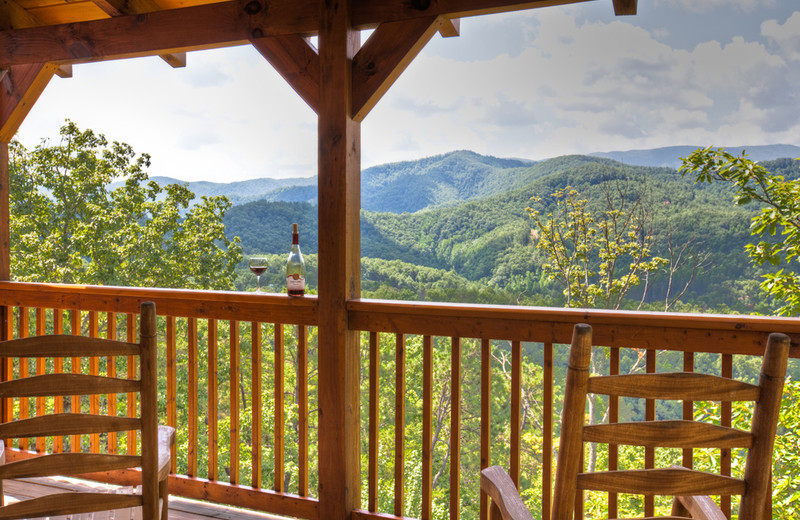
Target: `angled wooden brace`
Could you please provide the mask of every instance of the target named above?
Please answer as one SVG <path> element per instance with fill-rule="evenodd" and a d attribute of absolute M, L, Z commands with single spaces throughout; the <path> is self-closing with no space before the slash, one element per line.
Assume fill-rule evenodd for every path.
<path fill-rule="evenodd" d="M 9 68 L 0 82 L 0 142 L 7 143 L 11 141 L 22 122 L 27 115 L 58 69 L 56 64 L 42 64 L 16 65 Z"/>
<path fill-rule="evenodd" d="M 319 56 L 316 49 L 306 38 L 294 34 L 288 35 L 269 36 L 251 39 L 252 44 L 270 63 L 313 110 L 318 114 L 319 102 L 319 75 L 320 71 Z"/>
<path fill-rule="evenodd" d="M 410 20 L 384 23 L 378 26 L 356 55 L 353 62 L 353 92 L 352 96 L 354 120 L 361 122 L 436 32 L 441 31 L 449 36 L 456 35 L 456 28 L 453 21 L 440 17 L 424 17 Z"/>

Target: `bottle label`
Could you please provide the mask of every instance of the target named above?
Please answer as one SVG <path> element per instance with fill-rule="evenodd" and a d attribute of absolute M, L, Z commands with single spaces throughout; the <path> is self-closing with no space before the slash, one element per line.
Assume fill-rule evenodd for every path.
<path fill-rule="evenodd" d="M 298 274 L 295 274 L 287 276 L 287 287 L 288 291 L 303 291 L 305 288 L 305 279 Z"/>

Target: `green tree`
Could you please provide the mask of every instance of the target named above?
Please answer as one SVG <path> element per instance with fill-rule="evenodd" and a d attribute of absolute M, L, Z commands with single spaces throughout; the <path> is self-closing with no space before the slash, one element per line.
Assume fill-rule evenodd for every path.
<path fill-rule="evenodd" d="M 189 206 L 195 196 L 185 185 L 171 184 L 163 187 L 148 179 L 146 171 L 151 161 L 147 154 L 136 155 L 131 146 L 117 142 L 109 143 L 105 137 L 90 130 L 81 131 L 73 122 L 68 121 L 60 128 L 60 143 L 51 146 L 44 142 L 31 151 L 14 141 L 10 150 L 11 257 L 13 274 L 16 280 L 28 281 L 135 286 L 219 289 L 233 289 L 236 264 L 242 259 L 239 238 L 226 239 L 222 219 L 230 204 L 225 197 L 203 197 L 199 203 Z"/>
<path fill-rule="evenodd" d="M 800 314 L 800 275 L 795 271 L 800 258 L 800 180 L 786 180 L 783 176 L 771 173 L 763 166 L 748 159 L 745 153 L 735 156 L 722 149 L 708 148 L 697 150 L 684 159 L 680 171 L 684 174 L 694 174 L 696 183 L 710 183 L 714 181 L 724 181 L 732 184 L 735 190 L 734 204 L 742 206 L 755 202 L 762 204 L 762 209 L 751 219 L 750 232 L 758 240 L 745 246 L 752 263 L 756 265 L 769 265 L 777 267 L 777 271 L 766 273 L 760 288 L 780 305 L 775 311 L 777 315 L 795 316 Z"/>
<path fill-rule="evenodd" d="M 646 210 L 643 193 L 632 194 L 628 183 L 610 181 L 614 184 L 604 183 L 604 207 L 597 210 L 591 208 L 588 200 L 581 198 L 577 191 L 569 186 L 557 190 L 552 195 L 555 203 L 544 216 L 542 204 L 543 198 L 532 196 L 533 205 L 526 209 L 535 224 L 534 235 L 536 247 L 546 258 L 541 268 L 549 278 L 563 284 L 567 307 L 592 307 L 619 308 L 630 290 L 641 283 L 641 275 L 657 270 L 669 262 L 665 259 L 651 256 L 653 236 L 650 230 L 651 216 Z"/>

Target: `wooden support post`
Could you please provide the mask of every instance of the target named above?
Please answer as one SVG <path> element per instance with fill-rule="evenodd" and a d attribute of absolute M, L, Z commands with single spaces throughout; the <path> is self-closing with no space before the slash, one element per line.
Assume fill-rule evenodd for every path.
<path fill-rule="evenodd" d="M 10 280 L 10 200 L 9 177 L 9 142 L 0 142 L 0 280 L 5 281 Z M 9 330 L 10 308 L 3 305 L 0 309 L 0 340 L 10 339 Z M 0 422 L 6 422 L 11 420 L 11 399 L 1 399 L 0 404 Z M 9 358 L 3 358 L 0 362 L 0 381 L 6 380 L 9 372 Z"/>
<path fill-rule="evenodd" d="M 348 327 L 346 301 L 360 296 L 360 125 L 352 117 L 352 60 L 359 48 L 359 33 L 353 29 L 350 19 L 350 2 L 346 0 L 320 0 L 321 20 L 319 35 L 320 79 L 318 129 L 319 251 L 319 503 L 319 518 L 338 520 L 349 519 L 351 511 L 360 508 L 359 334 Z"/>

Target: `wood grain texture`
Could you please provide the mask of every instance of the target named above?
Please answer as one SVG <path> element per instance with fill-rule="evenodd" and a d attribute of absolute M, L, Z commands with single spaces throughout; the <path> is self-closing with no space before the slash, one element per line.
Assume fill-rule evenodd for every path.
<path fill-rule="evenodd" d="M 284 374 L 285 356 L 284 335 L 283 324 L 275 323 L 274 328 L 274 342 L 273 371 L 274 375 L 273 398 L 273 435 L 274 457 L 273 461 L 274 472 L 273 491 L 280 492 L 285 492 L 284 475 L 285 448 L 284 423 L 284 393 L 285 379 Z"/>
<path fill-rule="evenodd" d="M 0 383 L 0 397 L 43 396 L 61 396 L 111 394 L 139 391 L 141 385 L 138 380 L 111 378 L 105 376 L 81 374 L 45 374 Z M 37 415 L 43 415 L 44 410 L 37 411 Z"/>
<path fill-rule="evenodd" d="M 6 143 L 11 141 L 22 123 L 58 69 L 56 64 L 33 61 L 7 67 L 7 71 L 0 81 L 0 141 Z"/>
<path fill-rule="evenodd" d="M 705 496 L 678 496 L 674 500 L 681 505 L 683 509 L 678 509 L 679 511 L 687 513 L 692 518 L 702 520 L 727 520 L 728 518 L 721 510 L 717 504 L 709 497 Z M 673 506 L 673 514 L 678 514 Z"/>
<path fill-rule="evenodd" d="M 739 520 L 756 520 L 760 518 L 767 507 L 771 494 L 771 462 L 773 454 L 774 441 L 787 367 L 787 358 L 790 345 L 790 338 L 783 334 L 774 333 L 770 335 L 765 352 L 759 380 L 761 395 L 755 406 L 753 417 L 753 445 L 747 455 L 744 479 L 748 488 L 748 494 L 742 497 L 739 514 Z"/>
<path fill-rule="evenodd" d="M 81 453 L 61 453 L 45 455 L 38 457 L 16 461 L 0 466 L 0 479 L 12 479 L 81 473 L 87 473 L 93 471 L 108 471 L 141 466 L 141 457 L 137 456 Z"/>
<path fill-rule="evenodd" d="M 67 413 L 65 414 L 52 414 L 40 417 L 33 417 L 0 424 L 0 438 L 9 438 L 13 437 L 24 438 L 37 436 L 46 431 L 50 435 L 75 435 L 115 431 L 124 431 L 130 429 L 137 429 L 141 427 L 141 421 L 137 418 L 98 416 L 76 413 Z"/>
<path fill-rule="evenodd" d="M 580 473 L 577 478 L 577 489 L 594 490 L 609 492 L 642 494 L 647 495 L 701 495 L 742 494 L 745 490 L 744 480 L 682 468 L 654 468 L 639 470 L 622 470 L 592 473 Z"/>
<path fill-rule="evenodd" d="M 42 357 L 82 357 L 116 355 L 138 355 L 139 350 L 137 345 L 124 342 L 110 341 L 105 339 L 72 335 L 63 335 L 59 336 L 50 335 L 46 336 L 33 336 L 0 343 L 0 356 L 11 357 L 17 357 L 24 356 L 29 358 Z"/>
<path fill-rule="evenodd" d="M 500 511 L 503 520 L 533 520 L 533 517 L 525 506 L 520 497 L 517 489 L 510 477 L 500 466 L 492 466 L 482 470 L 480 483 L 481 491 L 487 494 Z"/>
<path fill-rule="evenodd" d="M 677 372 L 673 373 L 658 373 L 592 377 L 589 381 L 588 392 L 609 395 L 642 398 L 651 397 L 655 399 L 695 401 L 705 399 L 713 401 L 753 401 L 758 398 L 759 390 L 757 386 L 740 381 L 708 374 Z"/>
<path fill-rule="evenodd" d="M 249 41 L 309 106 L 315 112 L 319 111 L 319 55 L 308 39 L 296 34 L 254 38 Z"/>
<path fill-rule="evenodd" d="M 645 421 L 625 423 L 588 425 L 583 428 L 583 441 L 652 447 L 690 448 L 699 447 L 724 447 L 729 448 L 738 447 L 749 448 L 752 443 L 752 437 L 749 432 L 743 432 L 732 428 L 685 420 L 672 420 L 670 421 Z"/>
<path fill-rule="evenodd" d="M 405 335 L 400 334 L 395 337 L 395 425 L 394 448 L 395 455 L 394 466 L 394 516 L 403 516 L 405 504 L 405 447 L 406 425 L 406 360 Z"/>
<path fill-rule="evenodd" d="M 353 62 L 353 111 L 355 121 L 362 121 L 438 30 L 441 24 L 437 16 L 406 21 L 384 23 L 379 25 L 357 53 Z"/>
<path fill-rule="evenodd" d="M 0 466 L 0 478 L 25 478 L 58 475 L 79 477 L 90 474 L 95 475 L 125 473 L 140 466 L 138 483 L 142 484 L 142 493 L 132 499 L 123 495 L 97 493 L 42 497 L 0 508 L 0 518 L 18 518 L 81 513 L 141 505 L 143 518 L 155 520 L 159 515 L 159 506 L 168 504 L 166 487 L 175 435 L 173 428 L 158 426 L 158 406 L 157 333 L 155 307 L 152 303 L 142 303 L 141 308 L 141 330 L 139 342 L 133 352 L 125 351 L 140 360 L 140 380 L 125 380 L 100 376 L 99 357 L 96 352 L 81 351 L 85 356 L 71 358 L 71 373 L 63 373 L 63 366 L 47 375 L 42 351 L 69 355 L 77 353 L 73 348 L 60 352 L 56 347 L 44 345 L 48 338 L 57 346 L 65 339 L 58 336 L 40 336 L 34 350 L 43 363 L 37 363 L 36 376 L 2 383 L 4 395 L 18 396 L 25 402 L 31 394 L 39 400 L 40 396 L 71 394 L 95 396 L 102 393 L 126 393 L 140 396 L 141 416 L 126 417 L 100 415 L 100 401 L 89 399 L 89 414 L 80 413 L 80 404 L 71 403 L 71 412 L 50 413 L 45 407 L 37 407 L 36 417 L 23 418 L 0 424 L 0 436 L 4 438 L 36 438 L 72 436 L 70 453 L 41 454 L 27 451 L 16 452 L 18 456 L 4 457 Z M 99 454 L 99 433 L 141 430 L 141 447 L 138 455 Z M 99 340 L 99 311 L 90 311 L 87 316 L 90 344 L 103 351 L 102 341 L 108 342 L 113 353 L 120 343 L 112 340 Z M 36 333 L 45 333 L 45 309 L 36 308 Z M 71 314 L 71 332 L 81 333 L 81 312 L 75 309 Z M 28 308 L 21 308 L 20 327 L 27 330 Z M 89 433 L 89 452 L 81 452 L 81 437 Z M 62 319 L 55 319 L 54 331 L 63 332 Z M 88 374 L 82 373 L 82 357 L 88 357 Z M 129 340 L 132 336 L 134 318 L 128 316 Z M 114 337 L 115 320 L 111 319 L 109 336 Z M 20 367 L 27 366 L 28 356 L 24 353 Z M 44 443 L 37 442 L 37 452 L 44 452 Z M 14 351 L 13 341 L 8 341 L 9 351 Z M 135 441 L 128 451 L 136 451 Z M 27 390 L 31 390 L 24 398 L 21 394 Z M 20 376 L 25 376 L 25 370 L 20 369 Z M 62 316 L 59 308 L 54 316 Z"/>
<path fill-rule="evenodd" d="M 348 326 L 346 301 L 360 296 L 360 183 L 361 127 L 352 117 L 352 61 L 360 45 L 360 35 L 351 25 L 350 0 L 334 2 L 326 0 L 317 3 L 319 10 L 320 102 L 318 114 L 318 219 L 326 224 L 327 232 L 319 235 L 319 327 L 318 331 L 319 459 L 319 517 L 334 520 L 349 520 L 352 511 L 361 507 L 360 436 L 360 354 L 359 332 Z"/>
<path fill-rule="evenodd" d="M 592 329 L 588 324 L 579 324 L 574 326 L 573 338 L 571 344 L 561 422 L 561 432 L 559 448 L 559 457 L 556 474 L 552 512 L 552 518 L 556 520 L 572 520 L 576 498 L 577 480 L 583 449 L 581 436 L 584 420 L 584 412 L 586 405 L 586 393 L 589 376 L 589 367 L 591 355 Z"/>
<path fill-rule="evenodd" d="M 380 338 L 378 333 L 372 332 L 369 336 L 369 350 L 370 354 L 369 373 L 369 411 L 368 419 L 369 423 L 368 442 L 369 455 L 368 460 L 368 502 L 367 507 L 369 511 L 376 512 L 378 504 L 379 447 L 380 407 L 379 408 L 380 385 Z"/>

